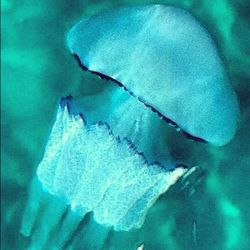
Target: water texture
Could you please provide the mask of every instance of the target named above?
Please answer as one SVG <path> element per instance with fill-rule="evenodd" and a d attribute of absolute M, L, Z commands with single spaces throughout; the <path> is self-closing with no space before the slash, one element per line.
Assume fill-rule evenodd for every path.
<path fill-rule="evenodd" d="M 228 71 L 230 82 L 237 94 L 240 103 L 241 113 L 240 127 L 235 137 L 228 145 L 218 148 L 205 144 L 189 141 L 181 135 L 177 136 L 175 141 L 171 141 L 171 154 L 177 159 L 185 159 L 188 164 L 200 166 L 199 178 L 190 182 L 190 186 L 179 183 L 163 196 L 150 211 L 142 230 L 129 232 L 113 232 L 99 245 L 103 249 L 125 250 L 134 248 L 134 244 L 144 244 L 144 249 L 175 250 L 203 249 L 214 250 L 250 250 L 250 134 L 249 130 L 250 118 L 250 11 L 250 2 L 241 0 L 234 1 L 224 0 L 213 1 L 205 0 L 193 0 L 173 1 L 157 1 L 158 3 L 178 6 L 189 10 L 209 31 L 216 43 Z M 58 101 L 61 97 L 72 94 L 75 98 L 100 91 L 107 83 L 88 73 L 82 71 L 64 45 L 66 32 L 83 16 L 87 16 L 122 5 L 128 5 L 156 3 L 152 1 L 57 1 L 47 1 L 25 0 L 15 1 L 1 0 L 2 22 L 2 42 L 1 61 L 2 65 L 1 104 L 2 125 L 1 134 L 1 186 L 2 190 L 1 215 L 1 246 L 3 250 L 26 249 L 30 239 L 21 235 L 19 231 L 24 208 L 28 198 L 29 185 L 39 162 L 42 158 L 49 133 L 55 118 Z M 103 229 L 92 222 L 92 218 L 88 217 L 83 223 L 86 233 L 79 245 L 84 246 L 77 249 L 95 249 L 93 243 Z"/>

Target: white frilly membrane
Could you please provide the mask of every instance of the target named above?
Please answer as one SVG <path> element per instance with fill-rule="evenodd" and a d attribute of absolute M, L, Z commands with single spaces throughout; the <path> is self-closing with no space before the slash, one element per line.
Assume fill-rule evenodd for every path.
<path fill-rule="evenodd" d="M 87 213 L 92 212 L 94 220 L 100 225 L 94 235 L 98 237 L 98 241 L 91 241 L 100 244 L 107 236 L 108 232 L 107 228 L 117 231 L 126 231 L 139 228 L 143 225 L 147 212 L 160 196 L 168 190 L 188 169 L 181 167 L 164 167 L 158 163 L 150 163 L 144 154 L 139 152 L 128 139 L 116 136 L 108 125 L 102 122 L 90 123 L 81 114 L 72 112 L 70 106 L 72 102 L 71 98 L 64 98 L 60 103 L 56 118 L 46 148 L 44 156 L 38 167 L 36 176 L 31 186 L 30 197 L 24 214 L 21 232 L 26 236 L 32 235 L 29 249 L 62 249 L 72 236 L 79 228 L 80 223 Z M 107 115 L 109 121 L 116 115 Z M 146 108 L 141 108 L 147 112 L 154 113 Z M 147 148 L 150 143 L 143 142 Z M 134 136 L 132 141 L 137 141 Z M 158 135 L 157 141 L 161 140 Z M 123 100 L 124 106 L 127 102 Z M 133 108 L 136 113 L 135 104 Z M 131 119 L 133 125 L 135 120 Z M 134 97 L 129 99 L 134 101 Z M 157 116 L 157 120 L 162 121 Z M 93 247 L 88 249 L 97 249 Z"/>

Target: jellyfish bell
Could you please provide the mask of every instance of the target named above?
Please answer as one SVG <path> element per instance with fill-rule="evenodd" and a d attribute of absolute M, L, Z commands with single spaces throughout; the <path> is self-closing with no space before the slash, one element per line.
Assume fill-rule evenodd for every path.
<path fill-rule="evenodd" d="M 70 51 L 78 57 L 81 64 L 90 71 L 106 76 L 118 82 L 145 104 L 153 108 L 163 116 L 176 124 L 184 131 L 190 135 L 204 140 L 216 146 L 221 146 L 229 142 L 236 132 L 239 114 L 239 107 L 235 94 L 230 85 L 222 62 L 214 43 L 208 33 L 191 14 L 184 10 L 179 8 L 160 5 L 146 5 L 148 6 L 129 7 L 121 8 L 117 10 L 99 14 L 76 24 L 68 34 L 67 41 Z"/>
<path fill-rule="evenodd" d="M 50 244 L 54 246 L 65 246 L 74 232 L 79 232 L 78 226 L 87 213 L 92 212 L 94 220 L 108 229 L 102 232 L 100 238 L 104 241 L 110 228 L 119 231 L 128 231 L 139 228 L 143 225 L 147 212 L 160 196 L 170 188 L 188 170 L 182 166 L 177 166 L 168 149 L 168 131 L 166 122 L 171 124 L 188 136 L 220 147 L 231 140 L 236 130 L 239 111 L 238 104 L 234 93 L 228 82 L 223 66 L 213 42 L 203 27 L 187 12 L 177 8 L 160 5 L 150 5 L 138 7 L 127 7 L 96 15 L 75 25 L 69 33 L 67 38 L 68 46 L 83 68 L 98 75 L 102 78 L 110 79 L 119 85 L 109 84 L 102 92 L 84 97 L 79 100 L 70 97 L 64 98 L 60 102 L 55 122 L 46 147 L 44 156 L 37 169 L 37 178 L 31 189 L 31 198 L 28 204 L 23 222 L 22 230 L 27 236 L 32 235 L 35 239 L 31 245 L 36 246 L 34 242 L 42 237 L 41 248 Z M 51 194 L 52 200 L 45 204 L 43 209 L 39 209 L 39 205 L 34 206 L 34 202 L 40 202 L 33 195 L 42 187 L 46 194 Z M 44 225 L 36 222 L 38 210 L 42 213 L 42 220 L 47 220 L 55 209 L 56 215 Z M 65 231 L 53 238 L 57 227 L 62 227 Z M 72 212 L 65 212 L 67 205 L 78 215 L 74 217 Z M 39 197 L 44 195 L 40 190 Z"/>

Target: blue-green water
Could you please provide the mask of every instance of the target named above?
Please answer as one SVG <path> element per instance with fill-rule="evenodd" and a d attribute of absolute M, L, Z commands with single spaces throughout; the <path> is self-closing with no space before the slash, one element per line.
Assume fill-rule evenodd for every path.
<path fill-rule="evenodd" d="M 122 5 L 129 5 L 149 3 L 154 1 L 26 1 L 2 1 L 2 102 L 2 151 L 1 156 L 2 174 L 1 178 L 2 196 L 2 219 L 1 223 L 2 249 L 26 249 L 30 239 L 22 236 L 19 231 L 24 208 L 28 198 L 28 190 L 30 182 L 38 164 L 41 160 L 60 97 L 69 94 L 78 97 L 97 91 L 103 83 L 94 76 L 81 71 L 65 46 L 65 36 L 70 27 L 84 15 L 90 15 Z M 144 227 L 137 232 L 123 233 L 112 232 L 103 245 L 103 249 L 128 250 L 139 239 L 138 243 L 144 243 L 144 248 L 151 250 L 191 249 L 246 250 L 250 249 L 250 163 L 250 134 L 249 130 L 250 116 L 250 56 L 250 26 L 250 1 L 231 1 L 227 0 L 209 1 L 187 1 L 158 1 L 157 3 L 176 5 L 190 10 L 211 33 L 217 45 L 228 70 L 230 81 L 238 96 L 241 108 L 241 119 L 239 131 L 231 143 L 221 148 L 181 141 L 174 142 L 172 155 L 187 159 L 189 163 L 199 165 L 205 175 L 201 183 L 196 185 L 194 194 L 178 185 L 160 199 L 150 211 Z M 91 249 L 91 241 L 99 241 L 94 236 L 83 239 L 84 245 L 81 249 Z M 86 229 L 91 226 L 88 220 L 84 224 Z M 94 230 L 101 230 L 97 224 Z"/>

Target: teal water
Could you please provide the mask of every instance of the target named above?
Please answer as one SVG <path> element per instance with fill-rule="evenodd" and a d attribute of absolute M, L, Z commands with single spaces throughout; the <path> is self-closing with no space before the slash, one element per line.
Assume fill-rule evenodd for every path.
<path fill-rule="evenodd" d="M 24 208 L 28 198 L 29 185 L 37 166 L 43 155 L 46 142 L 55 116 L 57 104 L 60 97 L 70 94 L 79 97 L 96 91 L 102 87 L 101 81 L 94 76 L 81 71 L 65 46 L 65 35 L 69 28 L 84 15 L 90 15 L 125 4 L 130 5 L 148 3 L 153 1 L 14 1 L 4 1 L 2 3 L 2 74 L 1 97 L 2 127 L 1 131 L 2 147 L 1 158 L 2 216 L 1 221 L 2 249 L 26 249 L 30 239 L 22 236 L 19 231 Z M 180 141 L 176 142 L 171 153 L 177 157 L 188 156 L 189 162 L 200 166 L 204 175 L 202 182 L 189 189 L 178 185 L 160 199 L 149 213 L 144 227 L 139 232 L 121 233 L 112 233 L 103 245 L 103 249 L 134 249 L 130 247 L 138 238 L 138 233 L 144 239 L 145 249 L 187 250 L 191 249 L 246 250 L 250 249 L 250 196 L 249 192 L 250 188 L 250 134 L 249 130 L 250 114 L 250 56 L 250 17 L 249 13 L 250 5 L 248 1 L 231 1 L 227 0 L 211 1 L 206 0 L 200 1 L 158 1 L 158 3 L 176 5 L 190 10 L 211 33 L 217 45 L 228 70 L 230 81 L 238 96 L 241 108 L 241 121 L 239 130 L 232 142 L 221 148 Z M 91 249 L 91 241 L 99 241 L 92 236 L 83 241 L 90 246 L 81 249 Z M 88 219 L 84 224 L 87 229 L 90 225 Z M 101 230 L 97 225 L 94 230 Z"/>

